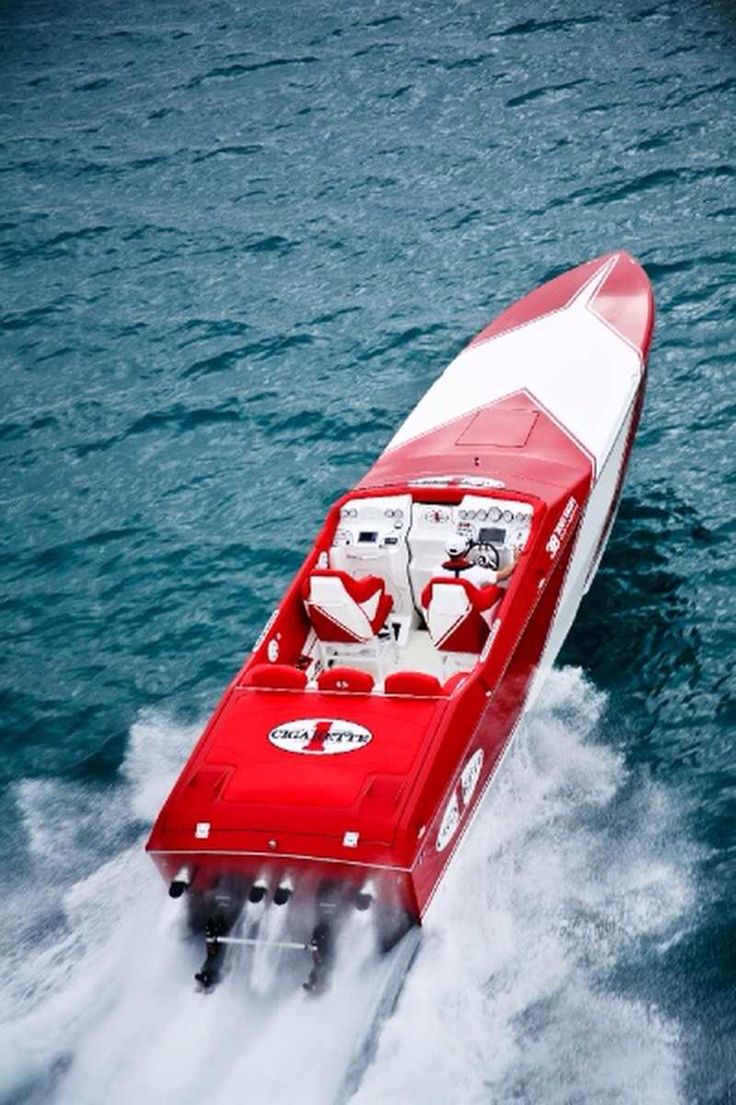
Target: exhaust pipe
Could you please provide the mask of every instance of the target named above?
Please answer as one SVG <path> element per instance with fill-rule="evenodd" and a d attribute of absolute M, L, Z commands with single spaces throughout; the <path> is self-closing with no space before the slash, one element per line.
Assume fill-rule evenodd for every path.
<path fill-rule="evenodd" d="M 248 897 L 249 902 L 254 903 L 258 903 L 262 901 L 268 892 L 268 884 L 264 877 L 258 877 L 251 887 Z"/>
<path fill-rule="evenodd" d="M 285 905 L 289 900 L 293 892 L 293 882 L 289 876 L 285 876 L 279 884 L 274 894 L 273 900 L 275 905 L 280 906 Z"/>
<path fill-rule="evenodd" d="M 184 865 L 176 873 L 170 884 L 168 893 L 170 897 L 175 899 L 180 897 L 190 887 L 192 876 L 191 867 Z"/>
<path fill-rule="evenodd" d="M 360 911 L 365 911 L 370 907 L 375 897 L 375 885 L 372 880 L 367 880 L 357 893 L 355 901 L 356 908 Z"/>

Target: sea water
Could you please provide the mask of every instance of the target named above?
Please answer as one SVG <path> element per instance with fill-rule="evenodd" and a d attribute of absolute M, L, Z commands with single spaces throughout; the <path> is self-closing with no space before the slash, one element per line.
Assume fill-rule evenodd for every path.
<path fill-rule="evenodd" d="M 0 1101 L 7 1102 L 359 1102 L 728 1103 L 736 1084 L 733 630 L 733 368 L 735 19 L 727 0 L 588 2 L 267 4 L 22 0 L 0 11 L 0 211 L 2 701 Z M 199 958 L 142 847 L 150 821 L 218 696 L 272 610 L 332 500 L 359 477 L 452 355 L 509 301 L 566 268 L 619 246 L 639 257 L 653 280 L 658 312 L 644 415 L 610 546 L 558 664 L 438 893 L 393 1013 L 392 983 L 358 930 L 324 1000 L 279 990 L 280 966 L 265 955 L 236 963 L 220 991 L 203 999 L 191 980 Z"/>

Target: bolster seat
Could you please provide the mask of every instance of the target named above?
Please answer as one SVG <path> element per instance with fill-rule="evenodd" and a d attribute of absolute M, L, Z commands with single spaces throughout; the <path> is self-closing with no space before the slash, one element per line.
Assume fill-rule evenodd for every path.
<path fill-rule="evenodd" d="M 374 686 L 374 678 L 369 672 L 346 666 L 337 666 L 320 672 L 317 678 L 317 686 L 320 691 L 337 691 L 367 694 L 371 692 Z"/>
<path fill-rule="evenodd" d="M 386 694 L 392 694 L 422 697 L 428 696 L 433 697 L 443 695 L 442 683 L 433 675 L 425 672 L 407 670 L 392 673 L 386 676 L 384 683 L 384 690 Z"/>
<path fill-rule="evenodd" d="M 502 589 L 494 585 L 478 588 L 463 579 L 442 576 L 432 578 L 424 588 L 421 598 L 430 635 L 436 648 L 441 651 L 480 654 L 489 632 L 488 614 L 504 595 Z"/>
<path fill-rule="evenodd" d="M 269 689 L 303 690 L 308 682 L 306 672 L 290 665 L 264 663 L 255 665 L 247 671 L 243 679 L 241 686 Z"/>
<path fill-rule="evenodd" d="M 373 640 L 383 625 L 393 606 L 393 599 L 386 593 L 384 580 L 370 575 L 356 580 L 340 570 L 323 569 L 313 571 L 302 588 L 302 597 L 313 628 L 319 640 L 332 643 L 355 644 Z"/>

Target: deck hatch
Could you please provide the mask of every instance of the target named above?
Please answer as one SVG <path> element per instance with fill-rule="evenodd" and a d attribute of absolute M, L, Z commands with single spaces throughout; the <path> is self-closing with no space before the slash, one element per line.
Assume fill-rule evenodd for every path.
<path fill-rule="evenodd" d="M 471 446 L 488 446 L 520 448 L 526 445 L 538 416 L 538 411 L 523 409 L 500 409 L 496 406 L 490 406 L 479 411 L 456 440 L 456 445 Z"/>

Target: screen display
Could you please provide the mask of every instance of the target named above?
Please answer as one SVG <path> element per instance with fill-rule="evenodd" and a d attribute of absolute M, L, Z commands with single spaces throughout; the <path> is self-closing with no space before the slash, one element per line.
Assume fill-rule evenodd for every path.
<path fill-rule="evenodd" d="M 505 529 L 493 527 L 481 528 L 480 527 L 478 541 L 481 544 L 504 544 L 506 533 Z"/>
<path fill-rule="evenodd" d="M 375 543 L 378 538 L 378 531 L 360 531 L 358 537 L 358 543 Z"/>

